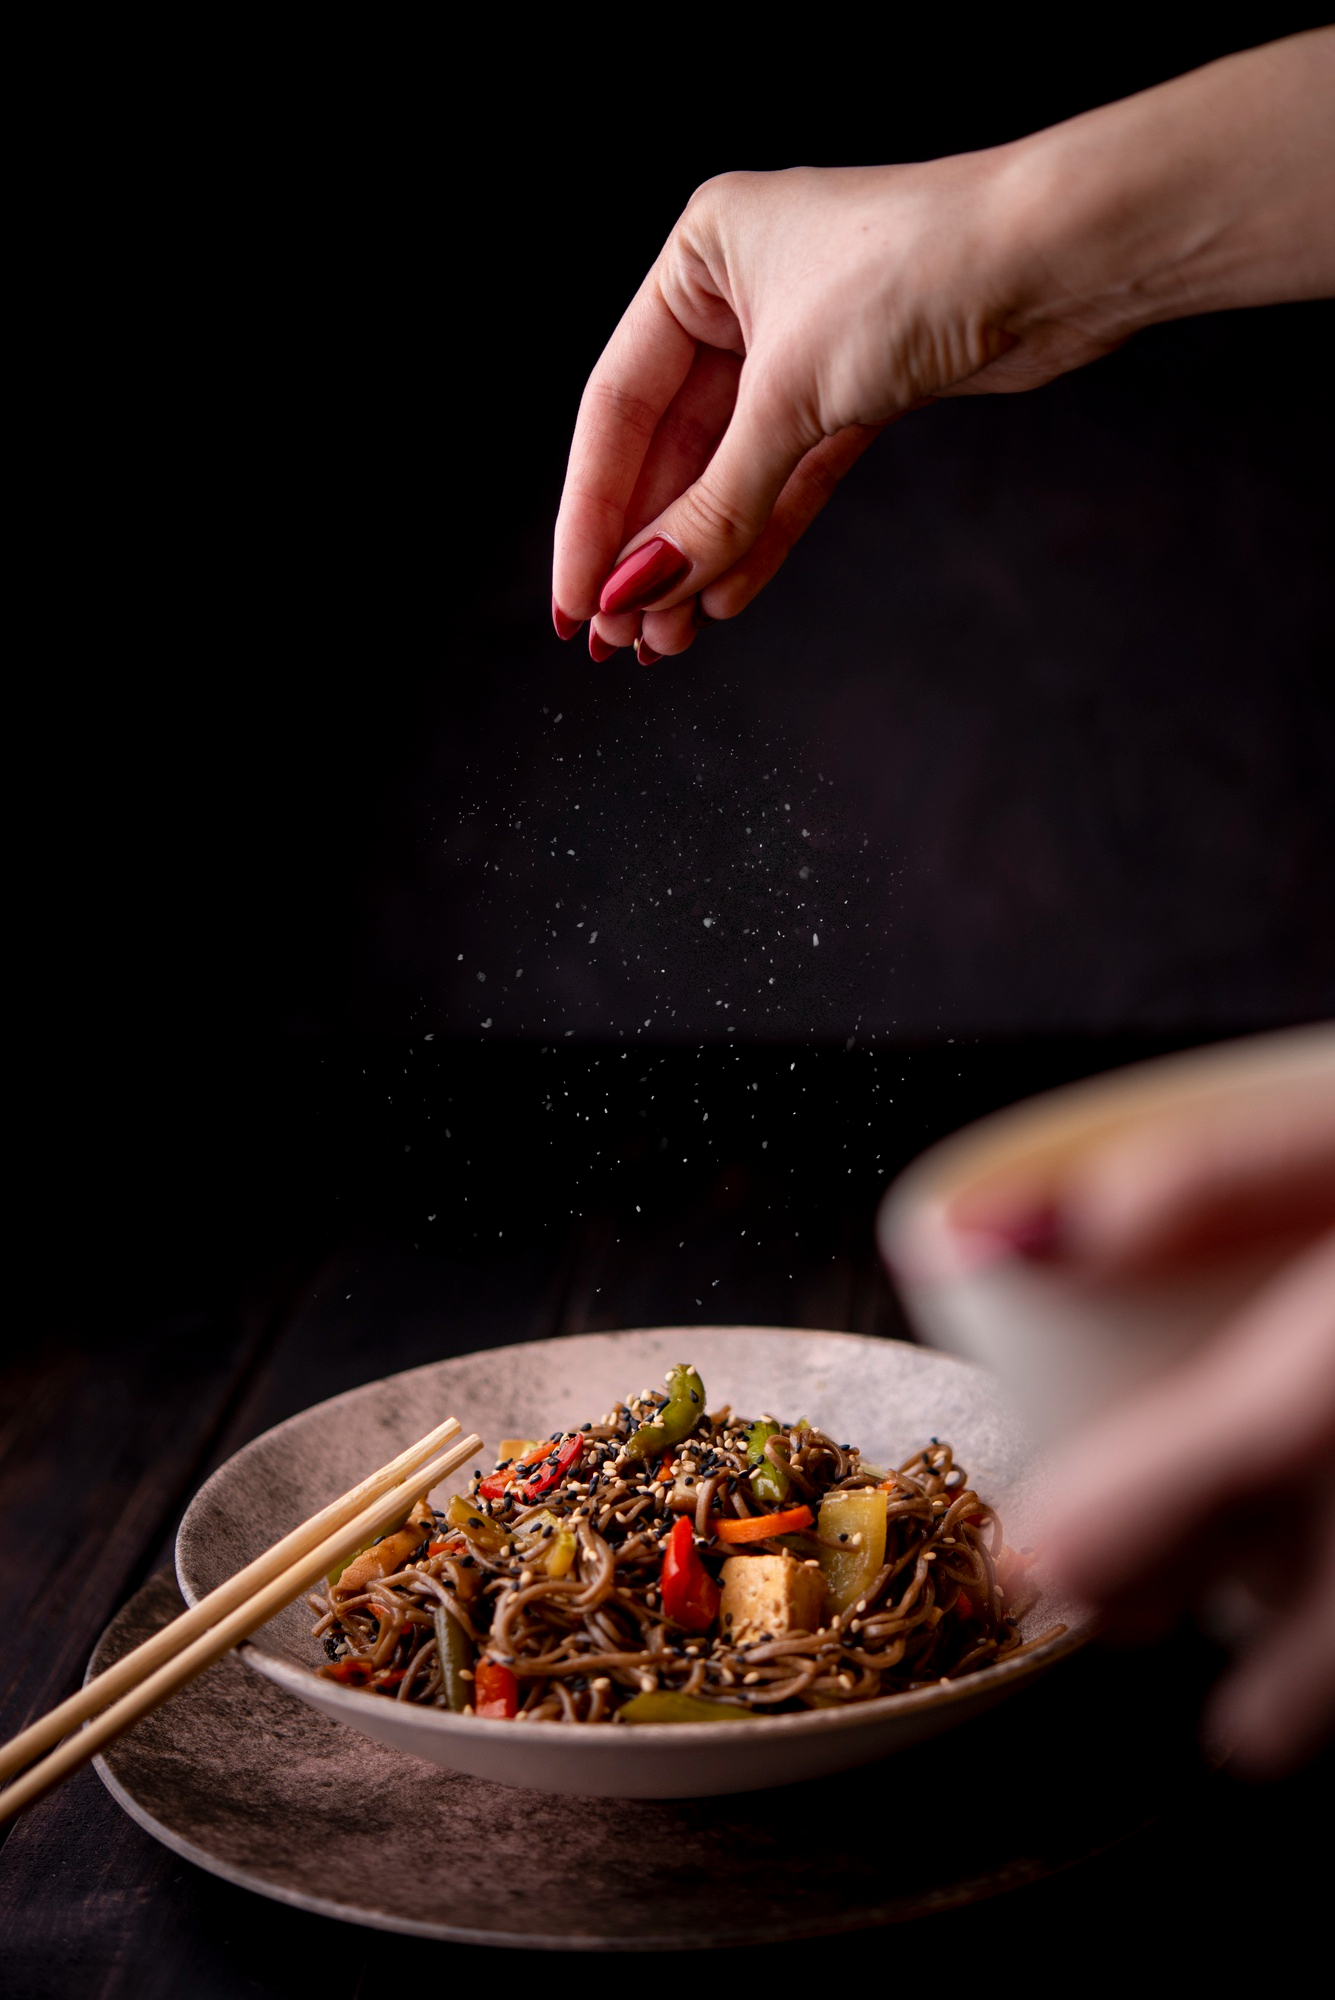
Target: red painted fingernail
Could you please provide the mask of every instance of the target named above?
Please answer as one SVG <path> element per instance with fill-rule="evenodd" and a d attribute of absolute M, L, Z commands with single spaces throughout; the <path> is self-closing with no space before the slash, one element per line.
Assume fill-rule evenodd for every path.
<path fill-rule="evenodd" d="M 575 637 L 581 628 L 583 621 L 572 619 L 562 610 L 553 595 L 551 600 L 552 620 L 558 637 L 563 641 L 567 641 Z"/>
<path fill-rule="evenodd" d="M 641 639 L 636 642 L 635 650 L 637 659 L 641 666 L 650 666 L 659 662 L 662 657 Z"/>
<path fill-rule="evenodd" d="M 605 584 L 599 602 L 599 609 L 609 614 L 638 609 L 666 594 L 690 570 L 690 561 L 673 545 L 662 537 L 654 539 L 638 548 L 621 563 Z"/>
<path fill-rule="evenodd" d="M 590 656 L 597 663 L 603 663 L 619 649 L 602 639 L 592 624 L 589 631 L 588 643 Z"/>

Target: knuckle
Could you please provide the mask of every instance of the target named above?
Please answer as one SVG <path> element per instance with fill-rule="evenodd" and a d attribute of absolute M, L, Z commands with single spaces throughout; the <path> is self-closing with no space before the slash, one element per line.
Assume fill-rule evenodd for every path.
<path fill-rule="evenodd" d="M 623 439 L 628 432 L 643 445 L 652 437 L 657 420 L 657 413 L 651 401 L 618 383 L 595 379 L 589 384 L 587 414 L 597 427 L 600 437 Z"/>
<path fill-rule="evenodd" d="M 731 505 L 726 495 L 717 492 L 704 480 L 682 496 L 679 506 L 683 527 L 683 541 L 686 546 L 704 546 L 712 551 L 712 562 L 731 560 L 754 539 L 755 530 L 742 509 Z"/>

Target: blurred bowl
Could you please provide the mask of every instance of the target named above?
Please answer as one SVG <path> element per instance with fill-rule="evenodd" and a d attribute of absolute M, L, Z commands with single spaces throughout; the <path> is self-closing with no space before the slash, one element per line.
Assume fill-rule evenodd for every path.
<path fill-rule="evenodd" d="M 699 1368 L 713 1405 L 805 1416 L 860 1446 L 872 1463 L 903 1462 L 933 1435 L 950 1441 L 980 1496 L 997 1504 L 1009 1538 L 1018 1546 L 1036 1500 L 1030 1442 L 987 1374 L 958 1360 L 901 1343 L 836 1333 L 765 1329 L 689 1327 L 570 1337 L 469 1354 L 370 1383 L 303 1412 L 248 1444 L 214 1473 L 189 1506 L 177 1539 L 177 1575 L 186 1602 L 193 1603 L 311 1513 L 450 1413 L 491 1442 L 579 1426 L 683 1359 Z M 1064 1622 L 1068 1630 L 1023 1656 L 946 1684 L 831 1709 L 731 1723 L 604 1727 L 480 1719 L 370 1695 L 319 1677 L 323 1655 L 305 1599 L 287 1608 L 238 1650 L 249 1667 L 335 1720 L 402 1751 L 488 1780 L 560 1793 L 642 1798 L 705 1796 L 767 1788 L 848 1769 L 950 1729 L 1026 1684 L 1089 1636 L 1088 1612 L 1047 1588 L 1020 1624 L 1026 1638 Z M 436 1491 L 436 1505 L 466 1484 L 466 1469 Z"/>
<path fill-rule="evenodd" d="M 1037 1097 L 973 1124 L 922 1154 L 889 1188 L 878 1213 L 877 1239 L 916 1331 L 931 1345 L 976 1361 L 995 1372 L 1036 1438 L 1051 1439 L 1191 1348 L 1270 1278 L 1296 1247 L 1295 1238 L 1222 1250 L 1186 1269 L 1113 1281 L 1085 1279 L 1054 1263 L 998 1253 L 994 1242 L 951 1227 L 946 1215 L 953 1202 L 1018 1180 L 1038 1205 L 1082 1156 L 1165 1115 L 1263 1101 L 1277 1092 L 1335 1088 L 1335 1028 L 1324 1025 L 1251 1038 L 1140 1064 Z"/>

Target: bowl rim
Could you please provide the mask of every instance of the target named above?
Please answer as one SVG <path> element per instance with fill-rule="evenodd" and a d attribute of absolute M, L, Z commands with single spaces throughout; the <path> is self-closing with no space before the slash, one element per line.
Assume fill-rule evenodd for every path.
<path fill-rule="evenodd" d="M 1076 1157 L 1099 1140 L 1178 1107 L 1216 1103 L 1253 1090 L 1303 1083 L 1335 1073 L 1335 1023 L 1320 1021 L 1131 1062 L 1023 1099 L 973 1121 L 927 1148 L 897 1175 L 880 1199 L 875 1230 L 882 1253 L 899 1278 L 915 1276 L 912 1236 L 917 1218 L 963 1190 L 1020 1167 L 1032 1166 L 1039 1172 Z"/>
<path fill-rule="evenodd" d="M 597 1746 L 599 1756 L 611 1745 L 652 1747 L 726 1745 L 841 1732 L 895 1716 L 967 1702 L 989 1688 L 1009 1686 L 1032 1677 L 1092 1640 L 1100 1624 L 1092 1610 L 1061 1632 L 1011 1659 L 986 1665 L 956 1680 L 871 1698 L 843 1707 L 718 1722 L 592 1726 L 587 1724 L 467 1716 L 442 1709 L 390 1702 L 344 1686 L 243 1640 L 235 1650 L 249 1668 L 309 1703 L 318 1689 L 318 1706 L 353 1720 L 366 1715 L 368 1701 L 388 1720 L 397 1709 L 400 1720 L 440 1736 L 475 1741 L 478 1728 L 505 1729 L 504 1744 Z M 898 1347 L 934 1367 L 988 1379 L 1001 1391 L 991 1371 L 961 1357 L 905 1340 L 816 1328 L 713 1324 L 682 1327 L 667 1325 L 612 1329 L 519 1342 L 448 1357 L 368 1380 L 296 1412 L 244 1443 L 208 1476 L 188 1504 L 175 1538 L 174 1565 L 179 1589 L 188 1607 L 201 1601 L 184 1567 L 182 1546 L 194 1508 L 237 1463 L 290 1428 L 365 1394 L 367 1389 L 484 1355 L 568 1346 L 572 1340 L 618 1342 L 634 1336 L 779 1335 L 789 1338 L 813 1337 L 875 1348 Z"/>

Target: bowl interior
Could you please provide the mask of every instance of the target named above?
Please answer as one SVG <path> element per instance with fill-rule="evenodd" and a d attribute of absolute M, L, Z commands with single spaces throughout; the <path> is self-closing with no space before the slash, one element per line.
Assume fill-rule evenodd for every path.
<path fill-rule="evenodd" d="M 286 1532 L 450 1413 L 485 1438 L 490 1456 L 503 1435 L 538 1435 L 600 1418 L 614 1401 L 659 1381 L 675 1361 L 694 1363 L 704 1379 L 710 1407 L 809 1419 L 880 1463 L 901 1461 L 934 1436 L 949 1441 L 981 1496 L 998 1505 L 1010 1540 L 1019 1543 L 1041 1497 L 1031 1445 L 991 1376 L 965 1362 L 903 1343 L 806 1330 L 690 1327 L 568 1337 L 457 1357 L 375 1381 L 301 1413 L 245 1446 L 211 1477 L 188 1508 L 177 1539 L 177 1574 L 186 1601 L 194 1603 Z M 264 1657 L 311 1674 L 323 1658 L 305 1601 L 288 1607 L 255 1635 L 252 1644 Z M 1083 1625 L 1085 1613 L 1048 1593 L 1031 1610 L 1024 1630 L 1035 1635 L 1058 1621 Z M 416 1719 L 458 1728 L 460 1720 L 437 1710 L 416 1711 Z M 435 1503 L 467 1484 L 467 1467 L 435 1493 Z M 347 1693 L 347 1700 L 365 1707 L 374 1698 Z M 750 1732 L 771 1724 L 737 1724 Z"/>

